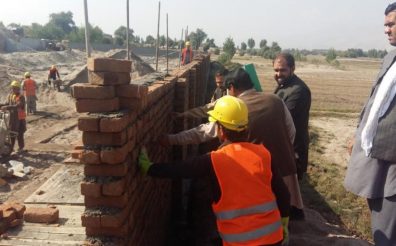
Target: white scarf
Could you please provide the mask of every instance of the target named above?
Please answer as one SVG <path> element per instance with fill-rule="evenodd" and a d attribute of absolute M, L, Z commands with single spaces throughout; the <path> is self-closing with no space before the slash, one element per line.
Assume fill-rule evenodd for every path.
<path fill-rule="evenodd" d="M 363 129 L 361 135 L 361 146 L 365 153 L 368 157 L 372 149 L 373 139 L 377 129 L 379 119 L 385 114 L 396 93 L 396 62 L 394 62 L 387 72 L 379 86 L 378 90 L 375 96 L 374 101 L 370 110 L 366 124 Z"/>

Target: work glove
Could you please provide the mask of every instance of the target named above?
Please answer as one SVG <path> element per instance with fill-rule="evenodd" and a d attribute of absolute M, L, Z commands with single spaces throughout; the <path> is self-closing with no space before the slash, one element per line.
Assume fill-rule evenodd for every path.
<path fill-rule="evenodd" d="M 138 160 L 138 164 L 140 168 L 142 173 L 145 175 L 146 175 L 150 167 L 153 163 L 149 160 L 149 158 L 147 154 L 147 150 L 144 148 L 142 148 L 139 154 Z"/>
<path fill-rule="evenodd" d="M 282 217 L 281 219 L 283 231 L 283 237 L 282 246 L 287 246 L 289 243 L 289 234 L 288 227 L 289 221 L 289 217 Z"/>

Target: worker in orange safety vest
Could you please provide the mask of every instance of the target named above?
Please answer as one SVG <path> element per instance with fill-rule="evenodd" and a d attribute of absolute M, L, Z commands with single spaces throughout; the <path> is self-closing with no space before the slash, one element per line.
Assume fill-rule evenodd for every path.
<path fill-rule="evenodd" d="M 21 87 L 20 82 L 16 81 L 12 81 L 11 84 L 12 91 L 7 97 L 7 101 L 2 105 L 1 110 L 10 110 L 10 130 L 17 133 L 17 135 L 13 134 L 11 136 L 11 150 L 14 147 L 16 138 L 18 140 L 18 144 L 19 148 L 18 152 L 23 152 L 25 144 L 24 143 L 24 134 L 26 130 L 26 122 L 25 101 L 25 97 L 20 93 Z"/>
<path fill-rule="evenodd" d="M 288 217 L 288 213 L 290 198 L 288 191 L 280 175 L 271 171 L 271 156 L 268 150 L 262 145 L 247 142 L 248 110 L 246 104 L 240 99 L 230 96 L 224 96 L 217 101 L 213 110 L 208 112 L 210 122 L 216 122 L 219 140 L 224 144 L 216 151 L 184 161 L 179 161 L 171 163 L 151 163 L 145 150 L 141 151 L 138 162 L 143 173 L 156 177 L 187 178 L 207 177 L 211 180 L 213 191 L 212 211 L 216 214 L 218 231 L 224 245 L 286 245 L 288 241 Z"/>
<path fill-rule="evenodd" d="M 26 113 L 28 114 L 30 113 L 35 114 L 36 112 L 36 104 L 37 98 L 36 94 L 37 88 L 37 83 L 32 79 L 31 78 L 31 74 L 28 72 L 27 71 L 24 75 L 25 79 L 22 83 L 21 87 L 22 87 L 26 101 Z"/>

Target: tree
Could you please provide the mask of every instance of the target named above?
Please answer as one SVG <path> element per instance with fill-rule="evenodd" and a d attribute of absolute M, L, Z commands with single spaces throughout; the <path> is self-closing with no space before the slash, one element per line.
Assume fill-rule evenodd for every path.
<path fill-rule="evenodd" d="M 93 43 L 101 43 L 105 42 L 107 43 L 109 42 L 109 38 L 107 36 L 105 40 L 105 35 L 101 29 L 101 28 L 97 26 L 93 27 L 90 24 L 90 41 Z M 77 27 L 74 31 L 70 33 L 67 37 L 71 42 L 84 42 L 85 40 L 85 27 Z"/>
<path fill-rule="evenodd" d="M 166 45 L 166 39 L 164 35 L 161 35 L 159 38 L 159 45 L 163 47 L 164 46 Z"/>
<path fill-rule="evenodd" d="M 64 35 L 68 34 L 74 30 L 75 30 L 76 27 L 74 22 L 73 19 L 73 13 L 70 11 L 66 12 L 63 12 L 50 14 L 50 20 L 47 24 L 52 25 L 59 28 L 63 31 Z"/>
<path fill-rule="evenodd" d="M 241 45 L 241 50 L 245 51 L 247 48 L 247 44 L 244 42 L 242 42 Z"/>
<path fill-rule="evenodd" d="M 236 52 L 235 44 L 232 38 L 230 37 L 228 37 L 225 41 L 223 45 L 223 51 L 228 54 L 231 58 L 232 60 L 232 58 Z"/>
<path fill-rule="evenodd" d="M 329 49 L 326 55 L 326 60 L 329 64 L 330 63 L 337 58 L 337 56 L 336 52 L 334 48 L 330 48 L 332 49 Z"/>
<path fill-rule="evenodd" d="M 277 42 L 272 42 L 271 48 L 270 48 L 272 52 L 276 54 L 280 53 L 282 49 L 281 48 L 278 44 Z"/>
<path fill-rule="evenodd" d="M 252 49 L 254 48 L 255 44 L 255 42 L 253 38 L 249 38 L 251 39 L 248 39 L 247 43 L 249 48 Z"/>
<path fill-rule="evenodd" d="M 195 47 L 193 48 L 198 49 L 201 45 L 207 36 L 207 35 L 202 29 L 196 28 L 198 29 L 194 32 L 191 32 L 188 37 L 188 38 L 191 42 L 192 47 Z"/>
<path fill-rule="evenodd" d="M 153 36 L 149 35 L 146 37 L 145 45 L 146 44 L 147 44 L 151 46 L 153 46 L 155 43 L 155 38 Z"/>
<path fill-rule="evenodd" d="M 127 28 L 125 26 L 121 26 L 115 30 L 114 35 L 117 44 L 122 45 L 126 44 L 126 34 Z M 131 41 L 133 38 L 133 33 L 134 33 L 133 29 L 129 29 L 129 36 Z"/>
<path fill-rule="evenodd" d="M 259 46 L 261 48 L 266 48 L 267 46 L 267 40 L 264 39 L 260 41 Z"/>

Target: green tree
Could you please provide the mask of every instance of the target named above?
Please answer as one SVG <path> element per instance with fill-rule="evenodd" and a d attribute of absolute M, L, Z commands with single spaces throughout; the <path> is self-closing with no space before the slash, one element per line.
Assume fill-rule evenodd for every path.
<path fill-rule="evenodd" d="M 224 53 L 230 54 L 229 55 L 231 58 L 232 60 L 232 58 L 236 52 L 235 44 L 232 38 L 230 37 L 228 37 L 225 41 L 223 45 L 223 49 Z"/>
<path fill-rule="evenodd" d="M 198 28 L 197 28 L 195 32 L 191 32 L 188 37 L 188 38 L 191 42 L 191 44 L 194 49 L 198 49 L 201 45 L 207 36 L 207 35 L 202 29 Z"/>
<path fill-rule="evenodd" d="M 146 38 L 145 44 L 147 44 L 151 46 L 153 46 L 154 45 L 156 41 L 154 37 L 150 35 L 149 34 Z"/>
<path fill-rule="evenodd" d="M 246 51 L 247 47 L 247 44 L 244 42 L 242 42 L 241 45 L 241 50 Z"/>
<path fill-rule="evenodd" d="M 262 49 L 267 47 L 267 40 L 264 39 L 260 41 L 259 45 L 260 49 L 261 47 Z"/>
<path fill-rule="evenodd" d="M 74 30 L 76 29 L 75 23 L 73 20 L 73 13 L 70 11 L 66 12 L 63 12 L 50 14 L 50 19 L 48 23 L 50 25 L 52 25 L 59 28 L 63 31 L 64 35 L 68 34 Z"/>
<path fill-rule="evenodd" d="M 125 45 L 126 43 L 126 34 L 127 28 L 125 26 L 121 26 L 117 28 L 114 33 L 114 36 L 117 44 L 121 45 Z M 133 38 L 133 33 L 134 33 L 133 29 L 129 29 L 129 37 L 131 41 Z"/>
<path fill-rule="evenodd" d="M 329 64 L 330 63 L 335 60 L 336 60 L 337 56 L 337 54 L 334 48 L 330 48 L 332 49 L 329 49 L 326 55 L 326 60 Z"/>
<path fill-rule="evenodd" d="M 159 38 L 159 44 L 162 48 L 163 47 L 166 45 L 166 39 L 164 35 L 161 35 Z"/>
<path fill-rule="evenodd" d="M 249 38 L 247 42 L 249 49 L 253 49 L 255 46 L 255 42 L 253 38 L 250 38 L 250 40 Z"/>
<path fill-rule="evenodd" d="M 280 53 L 282 49 L 281 48 L 278 44 L 277 42 L 272 42 L 272 44 L 270 48 L 272 52 L 276 54 Z"/>

